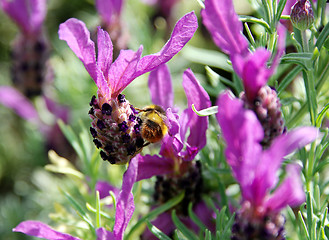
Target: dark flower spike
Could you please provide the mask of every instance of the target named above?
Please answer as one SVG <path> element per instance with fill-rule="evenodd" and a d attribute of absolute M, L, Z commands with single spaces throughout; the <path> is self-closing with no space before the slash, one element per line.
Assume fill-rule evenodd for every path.
<path fill-rule="evenodd" d="M 49 45 L 42 31 L 42 27 L 47 11 L 46 0 L 0 0 L 1 7 L 17 25 L 20 28 L 21 32 L 16 38 L 13 44 L 11 56 L 12 60 L 11 73 L 14 86 L 26 96 L 30 98 L 41 94 L 44 80 L 51 80 L 52 76 L 48 62 L 49 54 Z"/>
<path fill-rule="evenodd" d="M 180 51 L 183 46 L 190 40 L 197 28 L 197 19 L 194 13 L 192 12 L 187 14 L 178 21 L 174 29 L 171 37 L 159 53 L 142 57 L 142 46 L 135 52 L 131 50 L 121 50 L 120 54 L 116 60 L 112 63 L 113 53 L 113 47 L 109 34 L 98 27 L 98 36 L 97 40 L 98 50 L 97 61 L 95 51 L 95 44 L 90 38 L 90 34 L 84 23 L 76 19 L 70 19 L 60 25 L 59 32 L 60 39 L 65 40 L 73 51 L 83 63 L 86 69 L 98 87 L 98 93 L 97 102 L 93 99 L 93 110 L 89 113 L 93 120 L 92 125 L 95 129 L 97 133 L 97 139 L 103 146 L 110 145 L 114 147 L 114 152 L 107 152 L 107 156 L 111 157 L 118 164 L 125 164 L 141 150 L 140 141 L 141 135 L 135 126 L 141 124 L 139 118 L 133 118 L 137 113 L 131 106 L 129 102 L 121 92 L 137 77 L 158 67 L 169 60 Z M 111 111 L 102 109 L 105 103 L 109 110 L 108 104 L 111 108 Z M 129 141 L 122 135 L 129 134 Z M 99 124 L 99 119 L 103 122 L 105 126 Z"/>

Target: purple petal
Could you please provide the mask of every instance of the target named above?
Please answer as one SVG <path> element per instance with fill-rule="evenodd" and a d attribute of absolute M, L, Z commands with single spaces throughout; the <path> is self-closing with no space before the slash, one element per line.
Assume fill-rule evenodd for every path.
<path fill-rule="evenodd" d="M 109 196 L 109 192 L 112 191 L 116 197 L 117 195 L 118 197 L 119 189 L 109 184 L 108 182 L 104 181 L 99 181 L 96 183 L 95 190 L 99 192 L 100 196 L 100 199 L 104 198 L 108 196 Z"/>
<path fill-rule="evenodd" d="M 90 33 L 86 26 L 82 21 L 72 18 L 61 24 L 60 23 L 58 35 L 61 40 L 65 40 L 70 48 L 83 63 L 87 71 L 95 82 L 98 87 L 104 95 L 110 95 L 106 82 L 102 73 L 97 66 L 96 62 L 95 49 L 94 42 L 90 38 Z M 105 37 L 101 34 L 100 38 L 105 42 Z M 102 41 L 100 41 L 102 46 L 104 45 Z M 102 60 L 105 56 L 100 56 Z M 104 67 L 104 63 L 102 61 L 102 67 Z M 106 46 L 107 50 L 108 52 L 108 46 Z"/>
<path fill-rule="evenodd" d="M 230 55 L 238 54 L 241 55 L 246 55 L 248 52 L 248 42 L 241 32 L 242 32 L 242 24 L 239 20 L 234 8 L 232 0 L 205 0 L 205 9 L 201 13 L 204 25 L 206 26 L 208 30 L 211 34 L 214 41 L 219 48 L 224 52 Z"/>
<path fill-rule="evenodd" d="M 253 184 L 249 189 L 252 196 L 251 198 L 258 204 L 262 202 L 265 196 L 269 191 L 275 187 L 278 182 L 278 177 L 277 173 L 284 159 L 283 157 L 291 153 L 298 148 L 300 148 L 313 141 L 317 138 L 318 134 L 318 129 L 311 127 L 302 127 L 285 134 L 284 134 L 276 138 L 270 147 L 270 148 L 263 152 L 258 165 L 257 170 L 254 177 Z M 271 165 L 271 168 L 267 167 Z"/>
<path fill-rule="evenodd" d="M 150 73 L 149 77 L 148 84 L 150 91 L 152 101 L 154 104 L 162 106 L 165 109 L 173 107 L 174 98 L 173 94 L 172 83 L 171 75 L 170 74 L 169 69 L 166 64 L 163 64 Z"/>
<path fill-rule="evenodd" d="M 137 65 L 140 60 L 141 55 L 142 51 L 142 46 L 137 50 L 139 51 L 135 52 L 131 50 L 122 50 L 121 49 L 120 54 L 113 64 L 111 66 L 108 77 L 108 82 L 109 86 L 112 91 L 111 99 L 116 97 L 123 91 L 125 87 L 129 85 L 134 79 L 133 75 L 135 74 Z"/>
<path fill-rule="evenodd" d="M 161 50 L 161 51 L 155 54 L 144 56 L 139 62 L 137 67 L 137 71 L 134 76 L 135 78 L 147 72 L 151 71 L 162 64 L 167 62 L 182 49 L 185 45 L 192 37 L 198 27 L 197 18 L 193 11 L 184 16 L 177 22 L 175 27 L 172 33 L 171 37 Z"/>
<path fill-rule="evenodd" d="M 138 170 L 137 181 L 150 178 L 154 176 L 168 174 L 172 172 L 174 167 L 173 164 L 174 164 L 172 159 L 170 158 L 161 157 L 156 155 L 151 156 L 151 155 L 140 156 L 138 163 Z"/>
<path fill-rule="evenodd" d="M 22 94 L 14 88 L 7 86 L 1 86 L 0 89 L 0 103 L 9 108 L 14 110 L 18 115 L 27 120 L 32 122 L 36 122 L 40 121 L 39 116 L 36 110 L 30 101 Z"/>
<path fill-rule="evenodd" d="M 20 223 L 17 227 L 12 230 L 15 232 L 21 232 L 27 235 L 33 236 L 35 237 L 44 238 L 50 240 L 81 240 L 68 234 L 62 233 L 54 230 L 47 225 L 41 222 L 35 221 L 25 221 Z"/>
<path fill-rule="evenodd" d="M 108 231 L 104 228 L 98 228 L 96 231 L 97 236 L 97 240 L 117 240 L 114 236 L 114 234 L 112 232 Z"/>
<path fill-rule="evenodd" d="M 205 202 L 201 201 L 195 205 L 194 209 L 193 209 L 198 218 L 202 221 L 211 232 L 215 232 L 216 228 L 215 222 L 216 216 L 215 212 L 206 205 Z"/>
<path fill-rule="evenodd" d="M 96 0 L 95 4 L 96 6 L 96 8 L 102 19 L 107 25 L 111 25 L 113 18 L 120 15 L 123 2 L 123 0 Z"/>
<path fill-rule="evenodd" d="M 271 163 L 271 169 L 273 170 L 278 169 L 281 164 L 283 157 L 304 146 L 314 141 L 318 137 L 319 133 L 317 129 L 313 127 L 300 127 L 291 131 L 286 134 L 281 135 L 274 140 L 270 148 L 264 152 L 266 158 L 262 160 L 268 162 L 266 163 Z M 278 161 L 272 161 L 276 159 Z"/>
<path fill-rule="evenodd" d="M 57 103 L 51 99 L 45 96 L 42 97 L 44 98 L 46 105 L 47 109 L 57 118 L 55 119 L 59 119 L 63 120 L 64 123 L 68 123 L 69 121 L 69 117 L 70 113 L 68 107 L 61 105 Z"/>
<path fill-rule="evenodd" d="M 303 184 L 301 180 L 301 175 L 300 177 L 301 170 L 300 166 L 295 164 L 291 164 L 286 166 L 287 177 L 284 181 L 274 192 L 270 198 L 266 202 L 265 206 L 269 211 L 273 211 L 277 212 L 279 211 L 288 205 L 292 207 L 298 206 L 305 201 L 305 193 L 303 189 Z"/>
<path fill-rule="evenodd" d="M 263 129 L 254 113 L 250 110 L 245 110 L 243 107 L 243 103 L 238 99 L 234 99 L 228 91 L 220 95 L 217 103 L 218 107 L 218 112 L 216 116 L 222 131 L 223 137 L 227 146 L 225 153 L 227 160 L 231 167 L 235 176 L 240 183 L 243 191 L 247 191 L 247 187 L 244 186 L 251 183 L 254 177 L 255 166 L 259 161 L 261 155 L 262 149 L 260 142 L 263 138 Z M 250 194 L 250 192 L 246 192 L 245 194 Z"/>
<path fill-rule="evenodd" d="M 136 181 L 138 170 L 138 164 L 140 156 L 139 154 L 130 161 L 129 166 L 123 176 L 122 189 L 119 194 L 117 199 L 116 208 L 115 222 L 113 230 L 114 235 L 116 239 L 123 239 L 123 235 L 126 228 L 133 214 L 135 208 L 133 196 L 132 191 L 133 186 Z"/>
<path fill-rule="evenodd" d="M 271 55 L 271 53 L 267 50 L 262 48 L 258 48 L 254 53 L 250 53 L 248 57 L 243 60 L 245 62 L 239 63 L 236 62 L 232 59 L 233 68 L 238 64 L 240 64 L 243 66 L 241 79 L 242 78 L 246 95 L 249 101 L 253 101 L 258 92 L 260 88 L 266 84 L 268 80 L 272 73 L 271 69 L 267 68 L 267 62 Z"/>
<path fill-rule="evenodd" d="M 100 69 L 104 76 L 108 76 L 110 67 L 112 63 L 113 53 L 113 45 L 109 35 L 107 32 L 98 27 L 97 37 L 98 37 L 97 41 L 98 51 L 97 63 Z"/>
<path fill-rule="evenodd" d="M 189 69 L 184 72 L 183 77 L 183 86 L 187 97 L 189 112 L 189 123 L 188 125 L 190 129 L 190 134 L 188 138 L 187 142 L 190 146 L 199 148 L 199 149 L 203 148 L 206 144 L 206 131 L 208 127 L 208 117 L 199 117 L 196 113 L 192 111 L 191 105 L 194 104 L 197 110 L 208 108 L 212 105 L 209 97 L 207 93 L 203 88 L 195 77 L 192 71 Z"/>
<path fill-rule="evenodd" d="M 170 136 L 172 136 L 176 135 L 179 131 L 180 126 L 179 123 L 178 118 L 179 118 L 177 114 L 173 113 L 171 108 L 167 108 L 166 113 L 166 118 L 167 116 L 166 123 L 167 127 L 168 125 L 168 132 Z"/>
<path fill-rule="evenodd" d="M 41 30 L 41 26 L 43 22 L 46 15 L 47 8 L 46 4 L 46 0 L 11 0 L 13 1 L 5 0 L 0 1 L 2 8 L 17 24 L 22 30 L 26 34 L 38 34 Z"/>

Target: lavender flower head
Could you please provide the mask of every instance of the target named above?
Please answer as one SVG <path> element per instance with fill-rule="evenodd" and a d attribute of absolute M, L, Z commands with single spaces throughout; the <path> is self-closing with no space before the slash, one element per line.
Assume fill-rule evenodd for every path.
<path fill-rule="evenodd" d="M 12 48 L 12 79 L 15 86 L 17 88 L 26 96 L 30 98 L 41 94 L 43 84 L 46 78 L 49 77 L 50 69 L 47 62 L 49 55 L 49 45 L 42 31 L 42 26 L 47 12 L 46 0 L 11 0 L 13 1 L 5 0 L 1 0 L 0 3 L 2 9 L 17 25 L 21 31 L 14 42 Z"/>
<path fill-rule="evenodd" d="M 98 87 L 97 98 L 93 97 L 90 103 L 91 107 L 89 114 L 92 119 L 92 126 L 90 130 L 96 146 L 102 149 L 101 153 L 101 157 L 113 164 L 125 164 L 142 149 L 144 142 L 139 131 L 140 119 L 136 117 L 137 112 L 121 92 L 137 77 L 147 72 L 154 70 L 160 65 L 168 61 L 181 50 L 184 45 L 190 40 L 197 28 L 197 20 L 195 14 L 192 12 L 187 14 L 178 21 L 174 29 L 171 37 L 159 53 L 142 57 L 142 46 L 135 52 L 131 50 L 121 50 L 120 54 L 116 60 L 112 63 L 113 47 L 109 34 L 98 27 L 98 37 L 97 41 L 98 49 L 98 56 L 96 62 L 95 47 L 94 43 L 90 38 L 90 34 L 84 23 L 76 19 L 70 19 L 60 25 L 59 32 L 59 36 L 61 40 L 65 40 L 73 51 L 86 67 L 86 69 Z"/>
<path fill-rule="evenodd" d="M 277 174 L 283 161 L 285 156 L 298 148 L 302 147 L 316 139 L 318 132 L 314 127 L 302 127 L 280 136 L 275 139 L 272 144 L 267 150 L 263 150 L 260 143 L 264 135 L 260 122 L 252 111 L 244 109 L 242 100 L 234 99 L 227 91 L 219 97 L 218 104 L 219 110 L 216 116 L 223 133 L 223 137 L 227 146 L 225 153 L 227 161 L 231 167 L 234 176 L 240 185 L 242 196 L 241 208 L 237 214 L 235 223 L 232 230 L 232 239 L 284 239 L 284 218 L 279 212 L 288 205 L 292 207 L 300 205 L 305 200 L 305 196 L 302 183 L 300 177 L 300 167 L 295 164 L 289 164 L 286 168 L 286 177 L 281 184 L 277 187 L 279 179 Z"/>
<path fill-rule="evenodd" d="M 264 130 L 265 136 L 263 140 L 263 146 L 268 147 L 274 138 L 282 134 L 284 127 L 284 123 L 281 112 L 281 104 L 275 90 L 266 85 L 268 80 L 275 70 L 283 53 L 284 49 L 285 31 L 282 27 L 278 28 L 279 37 L 277 54 L 274 59 L 270 68 L 267 67 L 267 63 L 271 56 L 271 52 L 263 48 L 257 48 L 255 52 L 250 52 L 248 48 L 249 43 L 242 33 L 242 23 L 239 21 L 238 16 L 235 12 L 232 0 L 224 0 L 220 1 L 212 0 L 205 0 L 205 8 L 201 13 L 205 25 L 211 34 L 216 45 L 225 53 L 229 55 L 234 69 L 237 74 L 242 80 L 244 87 L 244 91 L 240 97 L 245 103 L 245 107 L 254 111 L 262 124 Z"/>
<path fill-rule="evenodd" d="M 185 191 L 185 196 L 181 203 L 175 207 L 178 216 L 189 226 L 197 232 L 197 227 L 185 216 L 188 216 L 188 208 L 189 202 L 193 204 L 199 217 L 211 228 L 211 212 L 201 200 L 202 186 L 201 162 L 194 161 L 196 154 L 206 145 L 206 131 L 208 127 L 208 119 L 205 117 L 198 117 L 192 110 L 191 105 L 194 104 L 197 109 L 201 109 L 210 107 L 211 103 L 208 95 L 199 83 L 190 69 L 186 70 L 183 75 L 183 85 L 186 95 L 188 103 L 188 107 L 178 116 L 173 107 L 173 95 L 169 70 L 164 63 L 157 69 L 151 72 L 149 79 L 149 86 L 153 103 L 161 106 L 167 109 L 168 124 L 172 126 L 168 136 L 167 134 L 162 141 L 159 155 L 146 155 L 140 157 L 137 180 L 147 179 L 153 176 L 158 176 L 155 185 L 154 201 L 156 205 L 163 204 L 183 191 Z M 175 227 L 171 219 L 170 212 L 165 212 L 151 223 L 167 234 L 171 234 Z M 155 237 L 147 230 L 143 235 L 143 239 L 152 239 Z"/>

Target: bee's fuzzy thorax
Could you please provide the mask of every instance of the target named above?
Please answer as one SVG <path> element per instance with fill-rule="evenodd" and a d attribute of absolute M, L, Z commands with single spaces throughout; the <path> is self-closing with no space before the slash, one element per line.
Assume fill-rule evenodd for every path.
<path fill-rule="evenodd" d="M 150 143 L 153 143 L 161 141 L 168 131 L 168 129 L 165 123 L 166 118 L 166 114 L 162 107 L 161 107 L 157 105 L 150 105 L 142 109 L 138 109 L 139 113 L 139 116 L 142 122 L 141 127 L 141 135 L 144 140 Z"/>
<path fill-rule="evenodd" d="M 89 114 L 92 120 L 90 131 L 95 143 L 96 147 L 102 149 L 100 153 L 103 160 L 107 160 L 112 164 L 124 164 L 128 162 L 138 153 L 139 153 L 144 145 L 144 141 L 141 136 L 140 131 L 141 121 L 139 117 L 137 117 L 135 109 L 133 107 L 125 97 L 124 95 L 121 94 L 116 98 L 105 102 L 103 97 L 100 102 L 94 95 L 92 98 L 90 104 L 91 108 Z"/>

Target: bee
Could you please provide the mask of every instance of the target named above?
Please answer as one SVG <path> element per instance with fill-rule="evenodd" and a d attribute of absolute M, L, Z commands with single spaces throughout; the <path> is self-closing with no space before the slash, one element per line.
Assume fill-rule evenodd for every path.
<path fill-rule="evenodd" d="M 168 128 L 165 122 L 166 120 L 166 114 L 165 110 L 161 107 L 157 105 L 149 105 L 151 106 L 147 106 L 142 109 L 136 108 L 136 110 L 140 112 L 140 117 L 141 121 L 142 121 L 140 130 L 142 138 L 150 143 L 155 143 L 160 141 L 165 135 L 168 131 Z"/>

